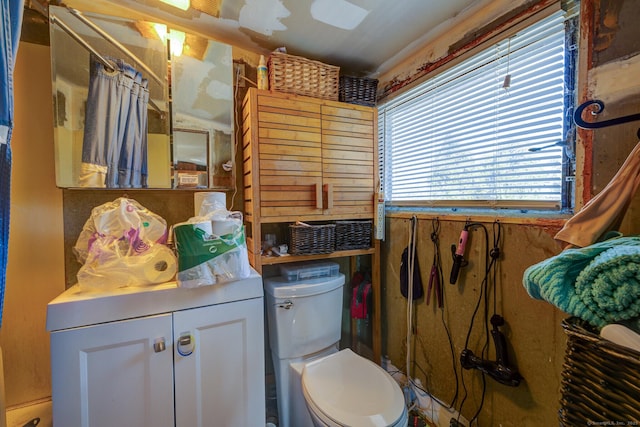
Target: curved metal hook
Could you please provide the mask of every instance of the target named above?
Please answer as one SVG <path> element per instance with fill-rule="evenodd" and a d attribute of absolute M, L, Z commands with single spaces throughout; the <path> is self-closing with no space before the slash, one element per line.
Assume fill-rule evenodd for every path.
<path fill-rule="evenodd" d="M 591 113 L 594 115 L 601 113 L 605 107 L 604 102 L 597 100 L 589 100 L 577 107 L 574 114 L 574 121 L 578 127 L 586 129 L 593 129 L 606 127 L 634 121 L 640 120 L 640 114 L 635 114 L 598 122 L 587 122 L 582 119 L 582 112 L 588 107 L 594 105 L 598 107 Z"/>

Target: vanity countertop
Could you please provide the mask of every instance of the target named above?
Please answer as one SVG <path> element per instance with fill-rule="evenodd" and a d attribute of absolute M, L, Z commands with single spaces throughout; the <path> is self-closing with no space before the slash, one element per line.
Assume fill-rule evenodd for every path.
<path fill-rule="evenodd" d="M 236 281 L 195 288 L 180 288 L 175 281 L 156 285 L 135 287 L 126 287 L 102 291 L 83 291 L 75 284 L 50 302 L 47 307 L 47 318 L 46 327 L 48 331 L 53 331 L 139 317 L 148 316 L 199 307 L 263 297 L 262 278 L 253 268 L 248 278 Z"/>

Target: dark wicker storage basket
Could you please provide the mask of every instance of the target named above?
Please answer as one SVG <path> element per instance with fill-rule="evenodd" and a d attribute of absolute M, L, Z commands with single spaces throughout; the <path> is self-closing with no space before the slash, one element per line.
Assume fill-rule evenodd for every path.
<path fill-rule="evenodd" d="M 640 420 L 640 353 L 613 343 L 599 336 L 596 328 L 578 318 L 572 317 L 562 321 L 562 325 L 568 336 L 568 339 L 561 381 L 561 395 L 559 417 L 560 425 L 569 427 L 591 425 L 636 425 Z"/>
<path fill-rule="evenodd" d="M 338 100 L 339 84 L 339 67 L 326 64 L 301 57 L 278 52 L 272 52 L 268 60 L 269 82 L 270 89 L 274 91 L 290 93 L 331 100 Z"/>
<path fill-rule="evenodd" d="M 378 79 L 361 78 L 346 76 L 340 76 L 339 101 L 367 106 L 375 106 L 377 98 L 377 89 Z"/>
<path fill-rule="evenodd" d="M 290 232 L 290 238 L 289 253 L 296 255 L 324 254 L 334 252 L 335 248 L 335 224 L 317 225 L 300 225 L 294 224 L 289 226 Z"/>
<path fill-rule="evenodd" d="M 362 221 L 336 221 L 336 250 L 347 250 L 371 248 L 373 224 L 371 220 L 366 220 Z"/>

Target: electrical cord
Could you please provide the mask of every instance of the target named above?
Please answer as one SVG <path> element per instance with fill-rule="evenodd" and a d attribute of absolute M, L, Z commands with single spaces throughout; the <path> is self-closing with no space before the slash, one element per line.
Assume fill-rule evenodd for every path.
<path fill-rule="evenodd" d="M 409 388 L 414 386 L 418 389 L 428 394 L 435 401 L 443 407 L 454 409 L 459 396 L 459 378 L 456 361 L 455 352 L 455 348 L 451 333 L 446 322 L 444 308 L 444 292 L 442 292 L 441 320 L 448 340 L 451 354 L 452 366 L 456 384 L 454 395 L 450 404 L 446 403 L 432 395 L 429 390 L 422 387 L 415 383 L 411 376 L 411 366 L 417 367 L 427 379 L 428 375 L 416 361 L 411 362 L 411 335 L 415 334 L 412 323 L 414 313 L 413 308 L 413 271 L 415 267 L 415 252 L 417 241 L 417 217 L 413 216 L 411 219 L 411 224 L 409 234 L 409 255 L 407 264 L 409 281 L 408 286 L 407 324 L 406 359 L 406 384 Z M 438 277 L 438 284 L 444 283 L 439 244 L 439 235 L 440 225 L 437 217 L 432 220 L 432 228 L 431 239 L 433 243 L 434 251 L 434 263 Z M 417 405 L 414 400 L 408 407 L 409 411 Z M 432 405 L 432 416 L 435 416 L 434 409 Z"/>
<path fill-rule="evenodd" d="M 501 224 L 498 221 L 494 221 L 492 230 L 493 234 L 493 245 L 492 249 L 487 251 L 486 253 L 490 259 L 485 271 L 485 275 L 483 283 L 484 287 L 484 314 L 485 342 L 481 352 L 482 359 L 488 358 L 488 351 L 490 343 L 489 318 L 489 302 L 488 298 L 489 294 L 489 276 L 491 273 L 491 282 L 493 285 L 493 310 L 494 316 L 497 312 L 497 291 L 496 287 L 497 273 L 497 264 L 500 254 Z M 483 406 L 486 392 L 486 376 L 482 372 L 482 378 L 483 388 L 481 402 L 470 422 L 472 422 L 477 419 Z M 488 232 L 486 235 L 488 245 Z M 465 344 L 465 349 L 469 346 Z M 469 326 L 472 328 L 473 324 Z"/>
<path fill-rule="evenodd" d="M 454 408 L 451 406 L 434 396 L 430 391 L 428 387 L 423 387 L 417 384 L 413 381 L 411 381 L 412 385 L 423 392 L 428 394 L 431 399 L 435 401 L 443 407 L 448 408 Z M 423 368 L 416 362 L 414 362 L 415 366 L 421 371 L 426 379 L 427 374 Z M 432 419 L 435 419 L 435 415 L 434 409 L 432 404 Z"/>
<path fill-rule="evenodd" d="M 465 341 L 465 349 L 468 347 L 476 316 L 480 308 L 480 306 L 484 301 L 484 321 L 485 341 L 481 353 L 483 359 L 487 356 L 490 340 L 489 324 L 488 320 L 489 314 L 489 304 L 488 295 L 490 282 L 494 283 L 493 304 L 493 310 L 495 315 L 497 308 L 497 289 L 494 287 L 497 279 L 497 272 L 495 267 L 500 256 L 501 230 L 501 225 L 498 221 L 494 221 L 493 226 L 493 247 L 489 251 L 489 233 L 486 227 L 480 223 L 468 223 L 464 226 L 469 229 L 479 227 L 483 229 L 485 236 L 485 273 L 480 288 L 480 293 L 470 322 Z M 486 378 L 484 372 L 481 372 L 482 384 L 482 390 L 480 404 L 470 421 L 471 424 L 477 419 L 483 407 L 486 394 Z M 464 396 L 460 405 L 459 414 L 461 414 L 465 402 L 468 396 L 468 391 L 464 379 L 464 375 L 462 375 L 462 383 L 464 391 Z"/>
<path fill-rule="evenodd" d="M 234 130 L 234 140 L 233 147 L 234 145 L 233 159 L 232 159 L 234 170 L 236 165 L 236 160 L 235 158 L 238 152 L 238 138 L 240 125 L 238 116 L 242 115 L 236 111 L 234 114 L 235 129 Z M 236 70 L 236 82 L 234 90 L 234 105 L 238 104 L 235 100 L 237 100 L 237 96 L 239 91 L 239 84 L 240 70 L 239 66 Z M 238 190 L 237 182 L 234 182 L 234 191 L 231 198 L 231 208 L 233 208 Z M 239 171 L 235 170 L 236 174 Z"/>
<path fill-rule="evenodd" d="M 456 384 L 453 398 L 448 406 L 454 408 L 458 398 L 459 392 L 459 379 L 456 360 L 454 343 L 445 319 L 445 294 L 444 287 L 441 291 L 442 302 L 441 313 L 441 320 L 448 340 L 451 357 L 453 374 L 454 374 Z M 441 254 L 439 246 L 439 237 L 440 225 L 438 217 L 432 219 L 432 226 L 431 241 L 433 242 L 434 254 L 434 263 L 436 267 L 436 273 L 438 276 L 438 284 L 440 285 L 444 282 L 444 278 L 441 261 Z M 425 379 L 427 376 L 425 372 Z"/>
<path fill-rule="evenodd" d="M 472 315 L 469 328 L 466 335 L 464 348 L 468 348 L 468 345 L 475 318 L 479 309 L 484 293 L 484 284 L 487 278 L 488 262 L 488 257 L 485 257 L 485 275 L 482 284 L 481 283 L 479 296 Z M 468 396 L 468 390 L 464 378 L 464 372 L 461 373 L 461 381 L 464 394 L 460 404 L 458 422 L 462 412 L 463 408 Z M 465 225 L 465 229 L 469 229 L 481 226 L 485 233 L 485 253 L 488 254 L 488 232 L 485 226 L 480 223 L 473 223 L 467 222 Z M 483 372 L 481 376 L 482 380 L 482 391 L 480 407 L 483 405 L 485 396 L 486 384 L 486 380 Z"/>
<path fill-rule="evenodd" d="M 417 242 L 416 234 L 417 230 L 417 216 L 414 215 L 411 219 L 411 227 L 409 233 L 408 269 L 408 281 L 407 290 L 408 294 L 407 299 L 407 324 L 406 347 L 406 376 L 408 381 L 407 385 L 410 386 L 411 378 L 410 370 L 411 364 L 411 336 L 413 333 L 412 319 L 413 319 L 413 283 L 415 263 L 416 246 Z"/>
<path fill-rule="evenodd" d="M 483 308 L 483 322 L 485 338 L 481 353 L 481 358 L 487 358 L 490 345 L 489 317 L 490 303 L 489 297 L 490 285 L 494 285 L 493 299 L 492 303 L 494 316 L 497 312 L 497 264 L 501 254 L 500 248 L 502 239 L 501 224 L 497 221 L 493 221 L 492 236 L 493 247 L 489 249 L 489 232 L 486 226 L 482 223 L 466 221 L 465 229 L 481 228 L 484 232 L 485 238 L 485 271 L 480 287 L 480 292 L 472 314 L 468 330 L 465 339 L 465 349 L 468 348 L 475 322 L 482 304 Z M 459 406 L 457 422 L 462 415 L 462 410 L 468 397 L 468 390 L 465 382 L 464 375 L 458 376 L 454 344 L 446 322 L 444 310 L 441 311 L 441 319 L 448 338 L 452 357 L 454 375 L 456 380 L 456 389 L 451 404 L 446 404 L 429 393 L 428 387 L 423 387 L 415 383 L 410 375 L 411 361 L 411 337 L 414 333 L 412 324 L 413 312 L 412 300 L 413 296 L 413 270 L 415 266 L 415 257 L 410 256 L 408 262 L 409 276 L 407 317 L 406 366 L 406 387 L 413 387 L 426 393 L 435 401 L 444 407 L 454 408 L 459 398 L 459 383 L 461 383 L 464 392 Z M 434 262 L 440 279 L 442 279 L 442 270 L 440 261 L 439 240 L 438 236 L 439 224 L 436 217 L 433 223 L 433 231 L 431 237 L 434 247 Z M 487 384 L 485 373 L 481 371 L 482 391 L 479 405 L 475 413 L 468 423 L 472 424 L 477 420 L 484 405 Z M 411 220 L 409 243 L 410 254 L 415 254 L 416 242 L 417 219 L 414 215 Z M 419 369 L 426 378 L 427 374 L 415 360 L 412 365 Z M 408 404 L 409 411 L 417 405 L 415 400 Z M 444 291 L 442 297 L 444 301 Z M 432 413 L 434 409 L 432 405 Z"/>

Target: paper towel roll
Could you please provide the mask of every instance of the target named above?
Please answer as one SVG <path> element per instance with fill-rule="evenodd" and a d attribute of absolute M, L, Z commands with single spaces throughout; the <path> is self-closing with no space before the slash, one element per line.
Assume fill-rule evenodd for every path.
<path fill-rule="evenodd" d="M 222 208 L 226 209 L 226 194 L 219 192 L 194 192 L 194 216 L 204 216 L 209 211 L 211 207 L 218 205 Z M 201 212 L 203 206 L 203 202 L 205 205 L 205 212 Z"/>

